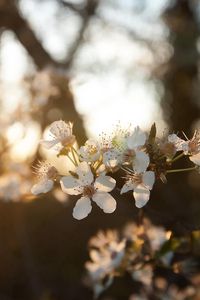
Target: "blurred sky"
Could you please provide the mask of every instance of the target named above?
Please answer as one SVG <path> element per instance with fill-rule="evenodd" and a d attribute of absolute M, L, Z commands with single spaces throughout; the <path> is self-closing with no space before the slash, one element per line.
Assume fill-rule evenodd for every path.
<path fill-rule="evenodd" d="M 149 49 L 131 37 L 133 31 L 143 38 L 157 42 L 164 41 L 168 35 L 168 31 L 159 17 L 168 3 L 168 0 L 141 1 L 137 0 L 101 0 L 97 13 L 97 17 L 92 18 L 91 23 L 85 37 L 85 41 L 78 53 L 71 73 L 71 87 L 75 97 L 75 101 L 78 111 L 83 115 L 89 135 L 96 136 L 104 130 L 110 131 L 113 124 L 120 120 L 122 124 L 127 125 L 131 123 L 148 129 L 152 122 L 159 122 L 159 127 L 162 131 L 165 125 L 163 121 L 159 105 L 159 100 L 163 92 L 161 86 L 151 79 L 149 66 L 155 63 L 155 58 Z M 80 26 L 80 20 L 78 16 L 63 9 L 53 0 L 40 1 L 34 0 L 21 0 L 20 5 L 22 14 L 29 20 L 31 26 L 42 41 L 43 45 L 53 57 L 60 60 L 64 58 L 75 35 Z M 5 31 L 2 36 L 0 58 L 1 67 L 0 71 L 3 107 L 3 111 L 13 110 L 19 104 L 28 105 L 27 96 L 21 86 L 21 81 L 25 75 L 33 73 L 35 69 L 31 58 L 27 55 L 26 51 L 16 39 L 13 33 L 9 31 Z M 166 59 L 167 54 L 160 53 L 160 59 Z"/>

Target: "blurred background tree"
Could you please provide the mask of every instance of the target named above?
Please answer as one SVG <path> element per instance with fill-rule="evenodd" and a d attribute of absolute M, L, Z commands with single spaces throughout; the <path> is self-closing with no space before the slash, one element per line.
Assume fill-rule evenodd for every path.
<path fill-rule="evenodd" d="M 200 0 L 179 0 L 175 1 L 163 0 L 150 1 L 146 0 L 75 0 L 71 1 L 59 0 L 0 0 L 0 29 L 1 35 L 0 54 L 1 104 L 0 127 L 1 139 L 0 194 L 2 201 L 0 205 L 0 229 L 2 245 L 0 259 L 0 299 L 55 299 L 91 299 L 91 293 L 81 282 L 81 276 L 86 255 L 86 245 L 89 238 L 97 229 L 120 226 L 138 215 L 133 202 L 129 197 L 118 198 L 118 211 L 111 216 L 105 216 L 94 210 L 91 216 L 80 223 L 73 220 L 71 215 L 73 202 L 57 191 L 39 199 L 32 199 L 30 188 L 33 181 L 32 171 L 27 167 L 42 157 L 46 157 L 63 168 L 64 161 L 57 159 L 53 153 L 49 156 L 43 151 L 37 151 L 37 144 L 43 132 L 50 123 L 60 118 L 74 123 L 74 130 L 79 144 L 83 144 L 88 137 L 98 135 L 102 130 L 111 131 L 112 124 L 118 120 L 125 124 L 129 122 L 147 129 L 155 120 L 160 136 L 166 127 L 177 132 L 183 130 L 190 139 L 193 129 L 199 127 L 200 108 L 199 91 L 199 36 Z M 171 176 L 167 185 L 158 184 L 145 211 L 154 221 L 173 228 L 179 232 L 199 227 L 200 203 L 199 176 L 193 173 L 189 175 Z M 112 299 L 126 299 L 122 291 L 117 298 L 117 292 Z"/>

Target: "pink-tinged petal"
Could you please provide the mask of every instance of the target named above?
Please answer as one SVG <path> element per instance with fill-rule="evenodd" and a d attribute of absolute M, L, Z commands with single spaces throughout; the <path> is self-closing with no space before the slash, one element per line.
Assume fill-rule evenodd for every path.
<path fill-rule="evenodd" d="M 54 183 L 54 181 L 52 180 L 45 179 L 40 181 L 31 188 L 31 193 L 35 195 L 42 194 L 40 193 L 45 193 L 49 192 L 53 187 Z"/>
<path fill-rule="evenodd" d="M 133 134 L 127 138 L 127 144 L 129 148 L 130 149 L 134 149 L 140 146 L 143 146 L 145 144 L 146 140 L 146 135 L 139 127 L 138 125 L 134 130 Z"/>
<path fill-rule="evenodd" d="M 100 175 L 96 180 L 94 184 L 94 187 L 100 191 L 107 192 L 109 192 L 113 190 L 116 184 L 115 178 L 114 180 L 111 176 L 108 176 Z"/>
<path fill-rule="evenodd" d="M 186 141 L 180 138 L 175 134 L 172 134 L 168 136 L 168 141 L 173 144 L 174 144 L 175 147 L 177 151 L 183 151 L 187 153 L 189 150 L 189 141 Z"/>
<path fill-rule="evenodd" d="M 188 158 L 195 164 L 199 166 L 200 166 L 200 153 L 193 155 Z"/>
<path fill-rule="evenodd" d="M 174 144 L 178 142 L 183 142 L 185 141 L 181 139 L 175 134 L 171 134 L 168 136 L 168 140 L 169 142 Z"/>
<path fill-rule="evenodd" d="M 80 184 L 80 183 L 77 179 L 70 175 L 69 176 L 65 176 L 61 178 L 60 182 L 62 191 L 70 195 L 78 195 L 82 193 L 83 192 L 83 188 Z"/>
<path fill-rule="evenodd" d="M 145 172 L 149 164 L 150 160 L 148 154 L 144 153 L 146 152 L 140 151 L 135 151 L 135 157 L 133 163 L 133 170 L 137 173 L 139 174 Z"/>
<path fill-rule="evenodd" d="M 143 181 L 143 183 L 147 189 L 151 190 L 155 181 L 155 173 L 152 171 L 148 171 L 146 172 L 142 175 Z"/>
<path fill-rule="evenodd" d="M 134 189 L 136 186 L 131 180 L 130 180 L 126 182 L 123 186 L 121 190 L 120 194 L 122 194 Z"/>
<path fill-rule="evenodd" d="M 138 185 L 134 190 L 133 195 L 135 199 L 135 203 L 136 207 L 140 208 L 144 206 L 145 206 L 149 199 L 150 195 L 150 191 L 142 185 Z"/>
<path fill-rule="evenodd" d="M 111 213 L 115 211 L 116 207 L 116 202 L 114 198 L 109 194 L 104 192 L 96 192 L 93 196 L 92 198 L 95 203 L 106 213 Z"/>
<path fill-rule="evenodd" d="M 91 200 L 87 197 L 81 197 L 76 203 L 76 204 L 73 210 L 73 217 L 76 219 L 80 220 L 88 216 L 92 209 L 91 202 Z"/>
<path fill-rule="evenodd" d="M 87 162 L 81 162 L 77 168 L 76 171 L 77 175 L 78 173 L 79 179 L 80 181 L 83 186 L 89 185 L 93 182 L 94 178 L 93 174 L 89 165 Z"/>
<path fill-rule="evenodd" d="M 47 149 L 49 149 L 53 147 L 60 142 L 59 141 L 58 139 L 54 139 L 52 140 L 40 140 L 40 144 L 46 148 Z"/>

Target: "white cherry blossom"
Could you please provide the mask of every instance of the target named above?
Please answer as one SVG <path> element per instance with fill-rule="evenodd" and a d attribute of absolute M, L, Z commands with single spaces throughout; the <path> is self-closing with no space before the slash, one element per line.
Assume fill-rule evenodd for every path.
<path fill-rule="evenodd" d="M 88 140 L 83 147 L 82 145 L 79 150 L 80 158 L 83 161 L 89 162 L 93 162 L 99 159 L 101 153 L 100 152 L 100 148 L 99 144 L 95 141 L 91 140 Z"/>
<path fill-rule="evenodd" d="M 152 266 L 147 264 L 141 267 L 141 264 L 138 269 L 134 270 L 131 275 L 134 280 L 139 281 L 145 285 L 146 286 L 150 287 L 152 284 L 153 274 L 153 270 Z"/>
<path fill-rule="evenodd" d="M 64 147 L 70 147 L 74 144 L 75 140 L 75 136 L 72 133 L 73 124 L 70 122 L 67 123 L 61 120 L 60 121 L 56 121 L 51 124 L 50 127 L 49 131 L 50 133 L 50 139 L 44 140 L 44 139 L 40 141 L 40 145 L 41 143 L 45 148 L 49 149 L 57 145 L 58 147 L 59 145 L 61 149 Z"/>
<path fill-rule="evenodd" d="M 200 132 L 198 131 L 196 131 L 193 136 L 190 140 L 184 140 L 180 138 L 175 134 L 169 135 L 168 140 L 174 144 L 176 148 L 177 151 L 183 151 L 185 155 L 189 155 L 189 159 L 195 164 L 199 166 L 200 166 Z"/>
<path fill-rule="evenodd" d="M 168 141 L 174 145 L 177 152 L 178 151 L 182 151 L 186 154 L 187 154 L 189 149 L 188 147 L 189 141 L 186 141 L 180 138 L 175 134 L 170 134 L 168 137 Z"/>
<path fill-rule="evenodd" d="M 146 171 L 147 168 L 150 162 L 149 155 L 142 151 L 139 151 L 135 150 L 135 155 L 133 159 L 132 165 L 134 172 L 138 173 L 139 174 L 145 171 Z"/>
<path fill-rule="evenodd" d="M 149 158 L 148 154 L 141 150 L 141 147 L 145 145 L 146 139 L 146 134 L 137 126 L 134 130 L 132 134 L 127 130 L 123 130 L 119 127 L 113 134 L 109 142 L 107 142 L 107 146 L 108 150 L 103 153 L 103 163 L 110 168 L 114 168 L 128 162 L 129 163 L 131 162 L 133 166 L 133 170 L 137 173 L 145 172 L 149 164 Z"/>
<path fill-rule="evenodd" d="M 200 166 L 200 131 L 196 131 L 193 136 L 191 140 L 188 141 L 188 154 L 190 154 L 190 156 L 189 158 L 195 165 Z"/>
<path fill-rule="evenodd" d="M 120 151 L 116 149 L 111 149 L 109 150 L 104 153 L 103 154 L 103 163 L 105 166 L 110 168 L 113 169 L 122 164 L 123 160 L 123 153 Z"/>
<path fill-rule="evenodd" d="M 188 142 L 188 150 L 189 154 L 193 155 L 191 156 L 196 155 L 200 153 L 200 129 L 199 131 L 197 130 L 196 130 L 192 138 L 192 140 L 191 138 Z"/>
<path fill-rule="evenodd" d="M 94 281 L 97 281 L 103 279 L 105 275 L 110 274 L 113 270 L 119 266 L 124 256 L 125 252 L 125 239 L 120 242 L 114 241 L 110 242 L 107 246 L 101 249 L 95 250 L 97 249 L 92 249 L 90 252 L 90 256 L 92 260 L 92 262 L 87 262 L 86 267 L 90 273 L 91 276 Z"/>
<path fill-rule="evenodd" d="M 141 174 L 134 174 L 130 176 L 128 180 L 124 185 L 121 190 L 121 194 L 125 193 L 131 190 L 133 190 L 133 194 L 135 201 L 135 203 L 136 207 L 140 208 L 144 206 L 148 202 L 150 195 L 150 191 L 152 188 L 155 181 L 155 176 L 154 172 L 150 171 L 147 171 Z"/>
<path fill-rule="evenodd" d="M 146 137 L 147 138 L 145 133 L 141 130 L 139 126 L 136 126 L 132 134 L 128 137 L 127 138 L 127 142 L 129 149 L 136 149 L 141 146 L 145 146 L 144 145 L 146 141 Z"/>
<path fill-rule="evenodd" d="M 145 133 L 137 126 L 134 130 L 132 134 L 128 137 L 127 138 L 128 154 L 129 152 L 130 158 L 132 155 L 132 165 L 134 172 L 138 173 L 139 174 L 145 171 L 146 171 L 150 161 L 149 156 L 148 154 L 141 150 L 141 147 L 145 145 L 146 139 L 147 138 Z"/>
<path fill-rule="evenodd" d="M 130 129 L 123 129 L 120 124 L 118 124 L 113 131 L 110 136 L 105 135 L 107 134 L 102 134 L 101 138 L 102 140 L 101 147 L 103 154 L 103 163 L 104 163 L 106 167 L 113 169 L 119 166 L 123 163 L 124 153 L 127 148 L 127 138 L 130 134 Z"/>
<path fill-rule="evenodd" d="M 40 162 L 36 168 L 36 173 L 39 179 L 39 180 L 31 189 L 32 194 L 37 195 L 42 193 L 46 193 L 50 191 L 53 188 L 54 182 L 58 174 L 58 172 L 56 168 L 49 163 L 47 162 Z"/>
<path fill-rule="evenodd" d="M 110 286 L 113 280 L 115 271 L 120 265 L 125 255 L 125 250 L 126 240 L 124 239 L 120 241 L 114 231 L 112 237 L 112 232 L 111 230 L 108 236 L 106 233 L 101 232 L 101 235 L 96 237 L 93 241 L 92 246 L 95 247 L 90 250 L 90 256 L 91 260 L 86 263 L 86 268 L 93 284 L 94 292 L 97 298 L 104 290 Z"/>
<path fill-rule="evenodd" d="M 88 163 L 82 161 L 76 170 L 77 178 L 71 175 L 62 177 L 60 181 L 62 190 L 66 193 L 72 195 L 80 195 L 82 194 L 81 198 L 77 201 L 75 206 L 73 210 L 73 214 L 74 218 L 80 220 L 88 216 L 92 209 L 91 200 L 95 202 L 105 213 L 112 213 L 116 208 L 116 202 L 114 198 L 108 193 L 114 189 L 116 182 L 112 177 L 103 175 L 101 174 L 95 179 L 90 167 Z"/>

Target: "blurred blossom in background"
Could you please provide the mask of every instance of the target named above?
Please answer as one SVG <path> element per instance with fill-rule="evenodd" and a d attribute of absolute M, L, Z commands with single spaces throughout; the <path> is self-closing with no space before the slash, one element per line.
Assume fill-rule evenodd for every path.
<path fill-rule="evenodd" d="M 151 79 L 151 71 L 159 64 L 167 60 L 173 50 L 167 42 L 168 30 L 160 17 L 168 2 L 163 0 L 155 1 L 101 1 L 91 4 L 97 6 L 93 15 L 89 19 L 82 35 L 75 53 L 70 53 L 83 25 L 79 13 L 65 5 L 65 1 L 45 1 L 25 0 L 19 2 L 19 13 L 26 20 L 46 51 L 51 55 L 56 62 L 60 62 L 57 72 L 62 71 L 70 80 L 70 87 L 73 93 L 76 108 L 79 113 L 83 115 L 87 131 L 89 135 L 97 136 L 102 130 L 108 129 L 119 120 L 124 124 L 133 123 L 148 129 L 153 120 L 161 123 L 161 128 L 165 127 L 159 105 L 159 100 L 163 92 L 162 84 Z M 3 108 L 11 113 L 19 105 L 28 110 L 30 106 L 30 97 L 26 89 L 21 82 L 25 76 L 34 75 L 37 68 L 31 56 L 25 49 L 11 30 L 5 30 L 1 37 L 1 81 L 3 91 L 2 100 Z M 45 74 L 38 83 L 43 94 L 38 96 L 39 98 L 35 99 L 36 105 L 45 105 L 48 98 L 45 94 L 46 82 Z M 81 10 L 84 3 L 76 1 L 70 3 Z M 70 67 L 64 67 L 72 54 L 73 56 Z M 46 66 L 46 73 L 51 66 L 49 62 Z"/>
<path fill-rule="evenodd" d="M 183 130 L 188 137 L 199 124 L 199 77 L 198 73 L 199 39 L 199 1 L 186 1 L 158 0 L 154 1 L 140 0 L 129 1 L 97 0 L 68 1 L 64 0 L 33 0 L 7 1 L 3 0 L 0 4 L 1 27 L 0 46 L 0 78 L 1 94 L 0 98 L 1 114 L 2 174 L 10 172 L 9 163 L 30 165 L 44 158 L 54 163 L 65 174 L 66 159 L 57 158 L 54 151 L 48 152 L 37 144 L 53 121 L 61 119 L 74 122 L 74 130 L 79 146 L 90 137 L 98 138 L 102 132 L 111 133 L 114 125 L 120 121 L 121 126 L 127 128 L 130 123 L 134 126 L 139 125 L 143 130 L 148 130 L 153 122 L 156 122 L 159 136 L 168 128 L 177 132 Z M 192 186 L 197 187 L 195 178 L 190 176 L 188 183 Z M 30 169 L 30 179 L 32 174 Z"/>
<path fill-rule="evenodd" d="M 89 137 L 98 138 L 102 132 L 110 133 L 118 121 L 125 128 L 138 125 L 144 130 L 149 130 L 154 121 L 157 125 L 158 136 L 169 128 L 170 132 L 184 134 L 190 139 L 195 128 L 199 128 L 200 120 L 199 60 L 200 42 L 200 0 L 7 0 L 0 0 L 0 185 L 0 215 L 4 216 L 0 225 L 4 242 L 0 259 L 6 257 L 5 261 L 0 262 L 3 271 L 0 275 L 0 299 L 40 300 L 79 299 L 82 291 L 76 289 L 76 283 L 80 281 L 83 263 L 86 259 L 85 245 L 90 236 L 100 226 L 119 226 L 125 223 L 125 219 L 132 219 L 136 213 L 128 196 L 122 200 L 118 194 L 119 212 L 109 219 L 94 210 L 94 214 L 82 223 L 79 246 L 77 248 L 76 232 L 81 228 L 72 220 L 71 210 L 75 203 L 56 187 L 50 194 L 37 198 L 30 194 L 31 187 L 36 180 L 33 166 L 45 159 L 52 163 L 64 176 L 68 171 L 71 162 L 65 157 L 58 158 L 54 150 L 46 151 L 39 143 L 40 139 L 47 136 L 49 125 L 56 120 L 73 121 L 73 132 L 77 139 L 76 148 L 84 144 Z M 200 195 L 198 174 L 191 173 L 177 177 L 170 177 L 168 185 L 156 185 L 152 195 L 153 200 L 145 208 L 149 217 L 164 226 L 174 227 L 178 232 L 199 227 Z M 29 279 L 18 278 L 19 272 L 25 272 Z M 80 293 L 73 299 L 72 293 Z M 8 292 L 10 286 L 14 287 L 12 292 Z M 25 287 L 26 292 L 19 292 Z M 13 240 L 8 242 L 7 237 Z"/>
<path fill-rule="evenodd" d="M 73 1 L 47 0 L 41 1 L 33 0 L 11 1 L 1 2 L 2 15 L 7 19 L 2 19 L 0 58 L 1 102 L 1 131 L 9 149 L 6 155 L 15 163 L 32 162 L 35 158 L 38 142 L 47 126 L 53 121 L 60 118 L 74 122 L 76 127 L 81 127 L 77 120 L 78 114 L 84 121 L 85 135 L 96 137 L 103 131 L 111 132 L 113 126 L 120 120 L 122 126 L 126 127 L 131 123 L 148 130 L 152 122 L 157 121 L 160 134 L 166 126 L 160 107 L 160 99 L 163 94 L 163 87 L 160 81 L 152 77 L 153 70 L 168 60 L 172 52 L 172 48 L 167 41 L 169 31 L 161 18 L 162 13 L 168 4 L 167 0 L 149 1 Z M 55 163 L 62 165 L 62 159 L 57 160 L 53 154 Z"/>

